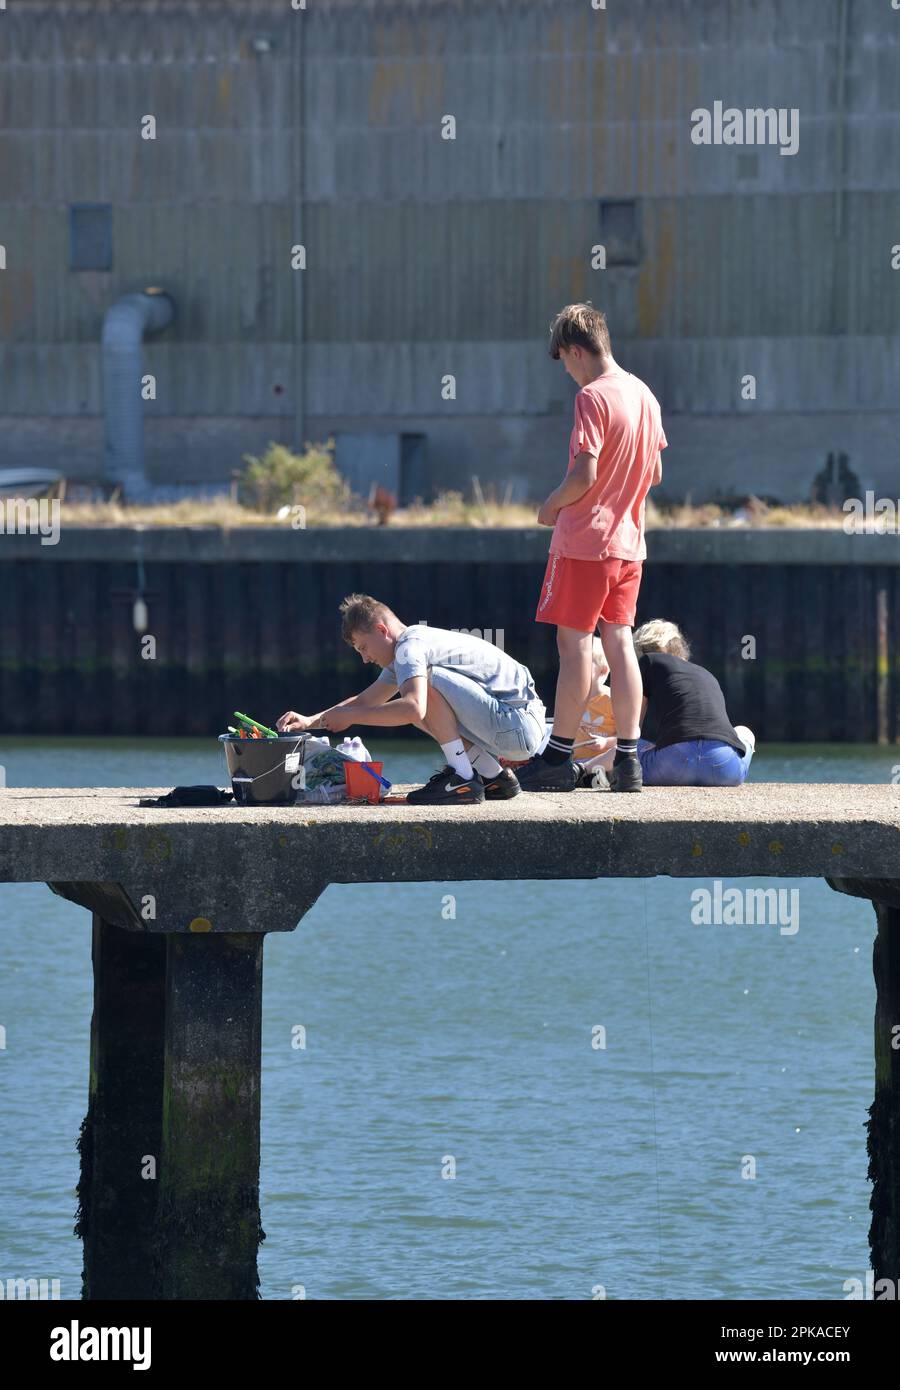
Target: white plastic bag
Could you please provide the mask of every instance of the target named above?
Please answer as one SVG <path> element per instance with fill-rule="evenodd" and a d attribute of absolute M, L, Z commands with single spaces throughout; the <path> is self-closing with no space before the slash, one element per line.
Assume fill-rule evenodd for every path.
<path fill-rule="evenodd" d="M 338 745 L 337 751 L 357 761 L 364 762 L 372 761 L 370 754 L 362 742 L 361 737 L 355 736 L 352 738 L 345 738 L 342 743 Z"/>

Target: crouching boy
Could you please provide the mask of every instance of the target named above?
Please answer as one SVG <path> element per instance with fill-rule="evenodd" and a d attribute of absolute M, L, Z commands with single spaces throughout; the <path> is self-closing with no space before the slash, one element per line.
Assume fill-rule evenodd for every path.
<path fill-rule="evenodd" d="M 413 804 L 462 805 L 515 796 L 520 790 L 515 774 L 497 759 L 521 760 L 531 757 L 545 737 L 545 708 L 537 695 L 530 671 L 493 644 L 471 635 L 419 624 L 405 625 L 387 605 L 367 595 L 352 594 L 340 604 L 343 638 L 364 660 L 383 667 L 380 676 L 361 693 L 308 717 L 289 710 L 276 721 L 279 732 L 303 732 L 319 726 L 337 734 L 354 725 L 390 727 L 412 724 L 429 734 L 440 746 L 446 763 L 425 786 L 410 792 L 406 799 Z"/>

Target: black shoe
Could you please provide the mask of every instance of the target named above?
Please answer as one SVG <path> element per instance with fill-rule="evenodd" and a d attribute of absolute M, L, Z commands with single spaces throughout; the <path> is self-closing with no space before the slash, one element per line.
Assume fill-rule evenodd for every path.
<path fill-rule="evenodd" d="M 446 765 L 431 777 L 426 785 L 411 792 L 406 796 L 406 801 L 411 804 L 434 805 L 456 805 L 482 803 L 485 799 L 485 790 L 483 781 L 476 771 L 471 780 L 465 780 L 448 765 Z"/>
<path fill-rule="evenodd" d="M 574 762 L 569 758 L 562 763 L 552 764 L 546 762 L 542 755 L 538 754 L 518 768 L 516 776 L 522 790 L 529 792 L 569 792 L 575 790 L 578 782 L 578 771 Z"/>
<path fill-rule="evenodd" d="M 641 792 L 643 785 L 642 770 L 639 758 L 634 754 L 626 756 L 614 764 L 608 776 L 610 790 L 617 792 Z"/>
<path fill-rule="evenodd" d="M 602 766 L 594 769 L 586 768 L 582 763 L 576 763 L 575 766 L 579 773 L 579 777 L 577 785 L 579 789 L 589 789 L 599 791 L 607 791 L 611 789 L 608 775 Z"/>
<path fill-rule="evenodd" d="M 484 785 L 485 799 L 490 800 L 510 799 L 520 793 L 521 787 L 514 772 L 508 767 L 502 767 L 499 773 L 494 776 L 483 778 Z"/>

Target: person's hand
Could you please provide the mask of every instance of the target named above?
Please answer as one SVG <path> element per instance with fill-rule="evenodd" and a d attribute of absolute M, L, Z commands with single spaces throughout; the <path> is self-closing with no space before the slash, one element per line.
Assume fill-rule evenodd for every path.
<path fill-rule="evenodd" d="M 354 722 L 352 715 L 347 714 L 341 706 L 323 713 L 319 719 L 319 724 L 329 731 L 336 733 L 344 731 Z"/>
<path fill-rule="evenodd" d="M 276 721 L 276 730 L 281 733 L 304 732 L 310 727 L 310 719 L 294 711 L 288 711 Z"/>
<path fill-rule="evenodd" d="M 537 520 L 540 525 L 553 527 L 556 523 L 560 509 L 545 501 L 539 510 Z"/>

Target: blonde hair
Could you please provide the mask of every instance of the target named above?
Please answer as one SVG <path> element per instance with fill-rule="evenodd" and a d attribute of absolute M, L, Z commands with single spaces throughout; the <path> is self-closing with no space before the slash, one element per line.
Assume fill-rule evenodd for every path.
<path fill-rule="evenodd" d="M 560 349 L 568 349 L 577 345 L 594 354 L 611 355 L 611 342 L 604 312 L 593 307 L 590 302 L 567 305 L 557 313 L 550 326 L 549 354 L 555 360 L 560 360 Z"/>
<path fill-rule="evenodd" d="M 344 598 L 339 609 L 342 616 L 342 638 L 352 647 L 354 634 L 358 632 L 370 632 L 378 622 L 384 622 L 387 618 L 396 616 L 388 606 L 368 595 L 355 593 Z"/>
<path fill-rule="evenodd" d="M 633 633 L 633 643 L 638 656 L 648 652 L 666 652 L 689 662 L 691 649 L 689 644 L 677 625 L 669 620 L 655 619 L 644 624 Z"/>

